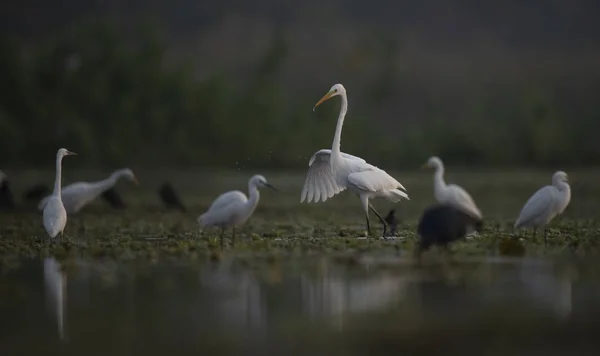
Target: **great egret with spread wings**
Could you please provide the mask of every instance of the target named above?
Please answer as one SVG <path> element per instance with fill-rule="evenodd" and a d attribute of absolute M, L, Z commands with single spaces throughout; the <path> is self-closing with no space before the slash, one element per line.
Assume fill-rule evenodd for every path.
<path fill-rule="evenodd" d="M 444 177 L 445 169 L 442 161 L 438 156 L 433 156 L 428 159 L 428 162 L 422 166 L 436 169 L 435 170 L 434 177 L 434 195 L 439 204 L 446 204 L 462 211 L 477 220 L 482 220 L 482 215 L 469 193 L 459 186 L 455 184 L 446 184 Z"/>
<path fill-rule="evenodd" d="M 43 225 L 50 238 L 54 239 L 59 233 L 62 235 L 67 221 L 67 213 L 63 204 L 61 194 L 61 184 L 62 162 L 63 157 L 69 155 L 75 155 L 75 153 L 71 152 L 64 148 L 62 148 L 57 151 L 56 160 L 56 173 L 53 193 L 49 198 L 46 203 L 43 210 Z"/>
<path fill-rule="evenodd" d="M 68 213 L 75 213 L 79 211 L 85 206 L 94 200 L 99 196 L 114 186 L 121 177 L 126 177 L 135 184 L 139 184 L 132 170 L 128 168 L 124 168 L 115 171 L 107 178 L 103 180 L 95 182 L 78 182 L 67 185 L 62 190 L 62 199 L 65 208 Z M 43 198 L 38 205 L 38 209 L 43 209 L 50 197 Z"/>
<path fill-rule="evenodd" d="M 369 207 L 377 216 L 384 227 L 384 235 L 387 228 L 385 220 L 375 209 L 369 201 L 370 198 L 383 197 L 393 202 L 398 202 L 403 198 L 409 200 L 408 195 L 399 189 L 406 190 L 404 186 L 382 169 L 367 163 L 364 159 L 340 151 L 341 134 L 348 105 L 346 91 L 343 85 L 335 84 L 316 104 L 313 110 L 327 100 L 336 96 L 341 96 L 342 102 L 331 149 L 322 149 L 318 151 L 310 158 L 308 170 L 301 196 L 301 204 L 306 199 L 309 204 L 314 198 L 315 203 L 326 200 L 346 189 L 358 195 L 361 201 L 365 214 L 368 233 L 372 236 L 369 219 Z"/>
<path fill-rule="evenodd" d="M 513 228 L 528 227 L 534 227 L 533 236 L 534 236 L 538 227 L 544 227 L 544 241 L 546 244 L 547 235 L 547 231 L 546 227 L 554 217 L 563 213 L 570 202 L 571 196 L 571 191 L 568 182 L 568 175 L 562 171 L 556 171 L 552 177 L 552 185 L 547 185 L 538 190 L 526 203 L 522 209 L 519 217 L 515 223 Z"/>

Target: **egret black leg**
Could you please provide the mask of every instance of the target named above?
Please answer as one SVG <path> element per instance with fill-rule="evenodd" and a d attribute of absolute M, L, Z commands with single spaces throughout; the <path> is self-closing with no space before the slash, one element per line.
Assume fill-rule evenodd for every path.
<path fill-rule="evenodd" d="M 221 229 L 220 240 L 220 245 L 222 249 L 224 246 L 224 235 L 225 229 L 223 228 Z"/>
<path fill-rule="evenodd" d="M 369 221 L 368 212 L 366 215 L 366 221 L 368 233 L 369 236 L 371 236 L 370 222 Z"/>
<path fill-rule="evenodd" d="M 233 228 L 232 235 L 232 247 L 236 246 L 235 245 L 235 232 L 236 234 L 235 228 Z"/>
<path fill-rule="evenodd" d="M 374 212 L 379 219 L 383 225 L 383 236 L 385 237 L 387 229 L 387 224 L 383 218 L 372 205 L 370 202 L 369 205 L 370 209 Z"/>
<path fill-rule="evenodd" d="M 547 243 L 547 230 L 548 229 L 544 228 L 544 244 L 546 247 Z"/>

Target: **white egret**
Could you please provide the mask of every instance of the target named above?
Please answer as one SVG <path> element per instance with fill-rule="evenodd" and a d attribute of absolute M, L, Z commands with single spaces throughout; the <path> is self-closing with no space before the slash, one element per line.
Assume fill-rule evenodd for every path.
<path fill-rule="evenodd" d="M 64 148 L 58 150 L 56 157 L 56 173 L 53 193 L 48 199 L 43 211 L 43 224 L 48 235 L 53 239 L 60 233 L 62 236 L 67 220 L 67 214 L 61 196 L 61 183 L 62 161 L 63 157 L 69 155 L 75 155 L 77 154 Z"/>
<path fill-rule="evenodd" d="M 301 203 L 306 199 L 309 204 L 314 198 L 314 202 L 325 201 L 343 190 L 347 189 L 359 196 L 365 213 L 368 232 L 371 236 L 369 217 L 369 207 L 377 216 L 384 227 L 384 235 L 387 228 L 385 220 L 369 202 L 369 198 L 383 197 L 393 202 L 398 202 L 403 198 L 409 200 L 408 195 L 398 188 L 405 190 L 404 186 L 383 170 L 368 163 L 363 159 L 340 151 L 341 133 L 348 105 L 346 91 L 343 85 L 335 84 L 316 104 L 313 111 L 321 104 L 332 97 L 341 96 L 342 102 L 331 150 L 321 149 L 312 156 L 309 162 L 309 167 L 301 196 Z"/>
<path fill-rule="evenodd" d="M 261 175 L 255 175 L 248 181 L 249 199 L 240 191 L 230 191 L 221 195 L 214 201 L 206 212 L 198 217 L 197 221 L 202 228 L 215 226 L 221 228 L 220 241 L 221 246 L 223 246 L 223 237 L 225 229 L 231 227 L 233 228 L 232 237 L 232 244 L 235 244 L 235 228 L 245 223 L 255 210 L 260 198 L 260 194 L 258 188 L 267 187 L 276 190 L 272 185 L 268 183 L 265 177 Z"/>
<path fill-rule="evenodd" d="M 62 198 L 65 208 L 68 213 L 75 213 L 81 210 L 83 207 L 114 186 L 121 177 L 126 177 L 137 185 L 139 183 L 130 168 L 125 168 L 114 171 L 107 179 L 96 182 L 78 182 L 65 186 L 62 190 Z M 43 198 L 38 205 L 38 209 L 43 209 L 50 197 Z"/>
<path fill-rule="evenodd" d="M 518 218 L 514 225 L 514 228 L 527 227 L 534 227 L 533 236 L 534 236 L 538 227 L 544 227 L 544 241 L 546 244 L 547 232 L 546 227 L 554 217 L 563 213 L 570 202 L 571 196 L 570 187 L 568 183 L 568 177 L 566 173 L 562 171 L 556 171 L 552 177 L 552 185 L 545 186 L 538 190 L 526 203 L 522 209 Z"/>
<path fill-rule="evenodd" d="M 434 195 L 439 204 L 446 204 L 454 207 L 468 214 L 474 218 L 480 220 L 482 219 L 482 215 L 472 198 L 463 188 L 455 184 L 446 184 L 444 177 L 445 169 L 442 160 L 436 156 L 431 156 L 423 166 L 424 167 L 435 168 L 434 179 Z"/>

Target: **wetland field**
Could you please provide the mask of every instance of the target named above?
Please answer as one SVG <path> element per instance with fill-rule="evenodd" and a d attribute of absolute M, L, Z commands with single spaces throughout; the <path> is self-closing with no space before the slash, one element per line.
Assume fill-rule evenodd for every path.
<path fill-rule="evenodd" d="M 0 212 L 0 346 L 2 355 L 54 354 L 101 355 L 162 355 L 177 350 L 182 354 L 330 354 L 351 355 L 374 354 L 432 354 L 451 351 L 476 355 L 548 355 L 599 354 L 600 307 L 600 170 L 567 170 L 573 197 L 564 215 L 552 221 L 546 246 L 540 233 L 533 239 L 530 231 L 512 232 L 512 226 L 523 204 L 541 186 L 550 184 L 553 171 L 489 171 L 448 169 L 446 182 L 461 184 L 473 197 L 485 216 L 483 233 L 452 245 L 450 256 L 435 248 L 425 253 L 423 266 L 416 266 L 411 255 L 417 241 L 416 226 L 423 209 L 434 202 L 432 171 L 389 172 L 407 188 L 410 200 L 394 204 L 378 199 L 371 201 L 383 216 L 393 207 L 400 222 L 396 236 L 386 239 L 381 238 L 382 227 L 371 213 L 375 238 L 365 238 L 365 221 L 358 198 L 345 191 L 324 203 L 299 204 L 305 172 L 261 171 L 182 172 L 135 170 L 140 186 L 123 181 L 116 186 L 128 208 L 116 211 L 100 199 L 69 218 L 61 244 L 46 244 L 41 212 L 21 200 L 23 190 L 40 181 L 51 186 L 54 172 L 7 171 L 18 209 Z M 196 219 L 218 194 L 238 188 L 247 194 L 247 181 L 254 173 L 262 173 L 279 191 L 262 190 L 258 208 L 245 226 L 238 231 L 235 246 L 220 248 L 216 229 L 200 234 Z M 187 208 L 186 212 L 166 210 L 155 192 L 162 182 L 170 181 Z M 77 180 L 97 180 L 110 172 L 74 171 L 65 166 L 64 185 Z"/>

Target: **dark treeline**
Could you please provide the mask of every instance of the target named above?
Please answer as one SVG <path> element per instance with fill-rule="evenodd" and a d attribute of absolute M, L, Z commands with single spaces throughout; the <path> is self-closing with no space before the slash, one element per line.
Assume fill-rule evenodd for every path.
<path fill-rule="evenodd" d="M 600 125 L 600 45 L 598 26 L 593 16 L 600 5 L 590 1 L 550 2 L 533 7 L 521 2 L 507 2 L 497 8 L 473 1 L 394 2 L 381 0 L 345 5 L 341 1 L 290 3 L 263 0 L 254 2 L 199 2 L 180 1 L 124 6 L 125 2 L 79 2 L 77 6 L 68 1 L 45 12 L 29 10 L 16 4 L 4 4 L 0 59 L 0 166 L 51 165 L 56 148 L 67 147 L 86 157 L 69 164 L 94 166 L 124 164 L 235 168 L 239 167 L 304 168 L 312 152 L 330 146 L 340 101 L 336 100 L 311 112 L 314 103 L 334 84 L 341 81 L 348 91 L 350 105 L 341 148 L 390 169 L 417 166 L 433 153 L 442 156 L 446 162 L 469 165 L 591 165 L 600 163 L 600 145 L 595 141 Z"/>

